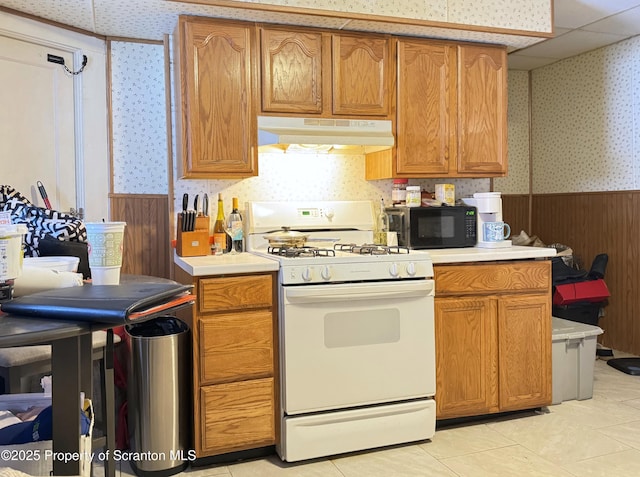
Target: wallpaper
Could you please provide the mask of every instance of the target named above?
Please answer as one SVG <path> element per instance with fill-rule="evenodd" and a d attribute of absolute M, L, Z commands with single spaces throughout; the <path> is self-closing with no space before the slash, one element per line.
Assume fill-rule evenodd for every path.
<path fill-rule="evenodd" d="M 139 43 L 111 42 L 112 78 L 114 193 L 136 194 L 166 194 L 168 190 L 165 109 L 164 63 L 162 46 Z M 174 209 L 180 209 L 182 193 L 191 195 L 207 193 L 211 199 L 222 193 L 225 200 L 227 214 L 230 210 L 232 197 L 238 197 L 241 202 L 257 200 L 348 200 L 365 199 L 377 201 L 382 197 L 389 204 L 391 200 L 392 180 L 365 181 L 365 156 L 348 156 L 317 154 L 261 154 L 259 156 L 259 176 L 243 179 L 209 180 L 176 180 L 174 184 Z M 456 198 L 469 197 L 475 192 L 489 191 L 489 179 L 458 179 L 445 181 L 456 185 Z M 429 191 L 435 190 L 435 185 L 445 180 L 410 180 L 410 185 L 419 185 Z M 172 132 L 175 152 L 175 129 Z M 174 169 L 177 160 L 173 157 Z M 176 104 L 172 104 L 172 115 Z"/>
<path fill-rule="evenodd" d="M 507 133 L 508 143 L 508 176 L 494 179 L 494 190 L 509 194 L 529 194 L 529 122 L 528 71 L 515 71 L 509 70 L 508 75 L 508 112 L 507 123 L 508 129 Z"/>
<path fill-rule="evenodd" d="M 532 83 L 532 129 L 533 193 L 545 193 L 605 191 L 640 189 L 640 36 L 625 41 L 533 70 Z"/>
<path fill-rule="evenodd" d="M 166 194 L 168 190 L 165 81 L 164 72 L 164 45 L 113 41 L 111 45 L 111 78 L 112 88 L 111 95 L 113 150 L 113 193 Z"/>
<path fill-rule="evenodd" d="M 231 211 L 231 197 L 238 197 L 241 203 L 258 200 L 267 201 L 318 200 L 368 200 L 379 201 L 382 197 L 387 204 L 391 204 L 392 180 L 365 181 L 365 156 L 352 156 L 309 154 L 259 154 L 259 176 L 245 179 L 227 180 L 176 180 L 175 185 L 175 202 L 174 207 L 179 208 L 183 192 L 193 196 L 205 193 L 209 194 L 211 206 L 216 207 L 213 199 L 222 192 L 226 215 Z M 489 191 L 489 183 L 488 179 L 430 180 L 411 179 L 408 185 L 420 185 L 425 190 L 434 191 L 436 183 L 445 182 L 454 184 L 456 188 L 456 198 L 469 197 L 475 192 Z"/>

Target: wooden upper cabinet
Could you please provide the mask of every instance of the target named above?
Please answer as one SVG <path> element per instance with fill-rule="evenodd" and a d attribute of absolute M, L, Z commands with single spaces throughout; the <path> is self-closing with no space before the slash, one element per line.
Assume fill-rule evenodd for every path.
<path fill-rule="evenodd" d="M 321 117 L 342 117 L 346 116 L 390 118 L 393 91 L 391 85 L 393 66 L 392 42 L 390 37 L 364 34 L 344 34 L 305 28 L 277 27 L 263 26 L 261 30 L 261 89 L 262 95 L 261 108 L 263 113 L 309 114 Z"/>
<path fill-rule="evenodd" d="M 182 16 L 179 21 L 179 46 L 178 58 L 181 62 L 179 96 L 182 114 L 177 114 L 182 137 L 181 151 L 182 155 L 180 177 L 191 178 L 252 176 L 257 174 L 257 144 L 255 94 L 255 57 L 257 49 L 254 26 L 250 24 Z"/>
<path fill-rule="evenodd" d="M 450 44 L 416 40 L 402 40 L 397 43 L 398 73 L 397 104 L 397 174 L 437 174 L 448 175 L 451 163 L 455 168 L 456 160 L 456 129 L 455 125 L 456 97 L 456 47 Z"/>
<path fill-rule="evenodd" d="M 494 176 L 505 175 L 507 171 L 507 72 L 506 50 L 502 47 L 458 45 L 458 172 L 469 175 L 490 175 Z"/>
<path fill-rule="evenodd" d="M 320 114 L 323 108 L 322 97 L 323 88 L 322 73 L 323 35 L 318 32 L 295 31 L 279 29 L 263 28 L 261 32 L 262 98 L 262 110 L 266 112 L 316 113 Z"/>
<path fill-rule="evenodd" d="M 397 38 L 397 83 L 396 150 L 367 156 L 366 175 L 367 180 L 395 177 L 417 178 L 496 177 L 507 175 L 507 135 L 506 126 L 507 114 L 506 51 L 504 47 L 485 45 L 480 46 L 443 41 L 408 38 Z"/>
<path fill-rule="evenodd" d="M 390 96 L 394 93 L 391 87 L 392 59 L 392 43 L 390 37 L 380 37 L 369 35 L 353 35 L 333 34 L 332 39 L 332 75 L 333 113 L 337 115 L 358 115 L 387 116 L 390 112 Z"/>

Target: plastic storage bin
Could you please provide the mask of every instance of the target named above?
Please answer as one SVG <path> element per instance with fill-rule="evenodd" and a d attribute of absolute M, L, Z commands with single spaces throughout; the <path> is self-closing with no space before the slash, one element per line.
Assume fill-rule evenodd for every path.
<path fill-rule="evenodd" d="M 552 335 L 552 366 L 553 370 L 552 387 L 552 404 L 557 404 L 569 400 L 582 400 L 591 398 L 593 394 L 593 374 L 596 355 L 597 336 L 603 333 L 602 329 L 596 326 L 566 320 L 553 316 L 552 321 L 553 330 Z"/>
<path fill-rule="evenodd" d="M 53 450 L 53 443 L 50 439 L 21 444 L 7 445 L 0 445 L 0 468 L 6 467 L 34 476 L 49 476 L 53 470 L 53 460 L 50 455 Z M 44 407 L 51 405 L 51 395 L 40 393 L 24 393 L 20 394 L 6 394 L 0 395 L 0 410 L 7 410 L 12 412 L 25 411 L 33 406 Z M 80 459 L 80 477 L 89 477 L 91 473 L 91 462 L 90 458 L 92 451 L 92 439 L 94 420 L 93 408 L 90 400 L 85 400 L 85 407 L 90 407 L 91 420 L 88 434 L 80 436 L 80 446 L 79 450 L 83 456 L 90 457 Z M 5 457 L 9 457 L 8 461 Z"/>

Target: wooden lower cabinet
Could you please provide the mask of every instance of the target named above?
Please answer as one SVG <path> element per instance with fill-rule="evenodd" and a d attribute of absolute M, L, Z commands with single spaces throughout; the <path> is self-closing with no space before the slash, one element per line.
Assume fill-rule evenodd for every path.
<path fill-rule="evenodd" d="M 540 407 L 551 403 L 552 375 L 551 348 L 550 261 L 523 262 L 476 265 L 439 265 L 435 266 L 436 288 L 435 311 L 436 360 L 436 411 L 438 419 L 445 419 Z"/>
<path fill-rule="evenodd" d="M 176 267 L 176 281 L 193 284 L 197 297 L 196 304 L 185 319 L 191 324 L 193 343 L 193 444 L 198 458 L 274 445 L 276 441 L 277 387 L 277 313 L 276 278 L 274 272 L 198 277 L 192 277 Z"/>
<path fill-rule="evenodd" d="M 202 387 L 200 391 L 200 402 L 201 452 L 210 455 L 220 454 L 234 451 L 273 445 L 275 433 L 274 378 L 264 378 Z"/>

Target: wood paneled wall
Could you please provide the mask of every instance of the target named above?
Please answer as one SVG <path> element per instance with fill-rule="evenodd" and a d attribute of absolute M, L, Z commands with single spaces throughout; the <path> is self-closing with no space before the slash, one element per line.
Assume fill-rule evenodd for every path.
<path fill-rule="evenodd" d="M 166 278 L 170 278 L 172 261 L 171 254 L 169 215 L 169 204 L 167 195 L 126 194 L 110 194 L 110 205 L 111 221 L 126 221 L 122 273 L 152 276 Z"/>
<path fill-rule="evenodd" d="M 609 258 L 605 279 L 612 296 L 605 310 L 605 316 L 601 318 L 598 325 L 606 331 L 599 341 L 604 345 L 617 350 L 640 355 L 640 215 L 640 191 L 616 191 L 610 192 L 532 195 L 532 226 L 528 233 L 536 235 L 547 244 L 559 242 L 573 248 L 574 256 L 584 268 L 589 269 L 595 256 L 601 253 L 607 253 Z M 513 223 L 524 223 L 525 219 L 521 196 L 503 196 L 504 220 Z"/>
<path fill-rule="evenodd" d="M 523 229 L 528 235 L 530 231 L 529 214 L 529 195 L 512 195 L 508 196 L 503 196 L 503 220 L 510 225 L 511 229 L 513 235 L 518 235 Z"/>

